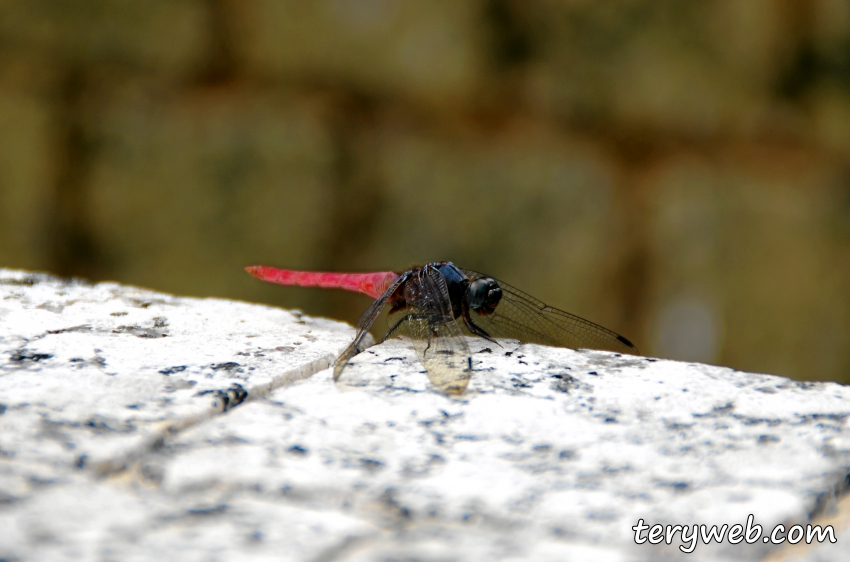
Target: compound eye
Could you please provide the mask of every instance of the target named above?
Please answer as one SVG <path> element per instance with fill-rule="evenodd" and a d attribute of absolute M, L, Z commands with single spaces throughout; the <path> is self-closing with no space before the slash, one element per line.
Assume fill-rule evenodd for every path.
<path fill-rule="evenodd" d="M 468 287 L 468 298 L 469 306 L 474 310 L 482 314 L 489 314 L 493 312 L 498 304 L 502 296 L 502 292 L 497 282 L 491 278 L 481 278 L 470 283 Z"/>

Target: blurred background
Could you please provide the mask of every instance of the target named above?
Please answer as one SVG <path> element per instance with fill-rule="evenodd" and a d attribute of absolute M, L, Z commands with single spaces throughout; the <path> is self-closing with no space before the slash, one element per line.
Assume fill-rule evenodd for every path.
<path fill-rule="evenodd" d="M 261 263 L 280 267 L 338 271 L 400 270 L 432 260 L 451 260 L 502 279 L 554 305 L 627 335 L 647 355 L 713 363 L 801 378 L 850 382 L 850 7 L 848 0 L 426 0 L 0 0 L 0 265 L 133 284 L 185 295 L 227 297 L 274 304 L 354 322 L 370 302 L 364 295 L 267 285 L 244 274 L 243 266 Z"/>

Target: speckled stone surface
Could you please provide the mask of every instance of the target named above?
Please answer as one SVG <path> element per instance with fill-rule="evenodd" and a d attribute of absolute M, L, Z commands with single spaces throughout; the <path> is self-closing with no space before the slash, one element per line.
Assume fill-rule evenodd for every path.
<path fill-rule="evenodd" d="M 468 391 L 458 398 L 441 394 L 429 384 L 408 340 L 391 340 L 356 357 L 336 386 L 327 367 L 354 334 L 343 324 L 247 303 L 176 297 L 113 284 L 92 285 L 0 269 L 0 560 L 656 560 L 661 559 L 726 560 L 797 559 L 843 561 L 848 536 L 841 497 L 850 466 L 850 388 L 835 384 L 805 383 L 711 366 L 595 352 L 469 339 L 475 372 Z M 647 524 L 745 524 L 748 515 L 765 528 L 833 517 L 839 542 L 793 551 L 784 546 L 700 544 L 687 556 L 674 545 L 634 544 L 632 527 L 642 518 Z"/>

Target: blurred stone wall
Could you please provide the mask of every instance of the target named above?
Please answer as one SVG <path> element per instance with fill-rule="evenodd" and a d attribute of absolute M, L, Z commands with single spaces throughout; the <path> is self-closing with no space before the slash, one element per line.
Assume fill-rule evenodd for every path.
<path fill-rule="evenodd" d="M 179 293 L 258 300 L 355 321 L 369 299 L 339 292 L 267 286 L 245 275 L 242 266 L 258 263 L 294 268 L 337 270 L 396 270 L 443 258 L 500 277 L 546 301 L 626 334 L 644 353 L 814 379 L 850 380 L 850 9 L 847 0 L 620 0 L 310 0 L 0 0 L 0 264 L 131 283 Z"/>

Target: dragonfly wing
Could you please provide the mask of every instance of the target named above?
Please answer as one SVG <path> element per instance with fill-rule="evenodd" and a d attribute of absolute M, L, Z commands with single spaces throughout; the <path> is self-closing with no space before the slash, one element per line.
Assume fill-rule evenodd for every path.
<path fill-rule="evenodd" d="M 462 394 L 468 386 L 471 374 L 471 358 L 469 349 L 462 331 L 456 321 L 453 320 L 430 328 L 430 337 L 418 337 L 413 339 L 416 352 L 432 384 L 447 394 Z M 419 329 L 428 327 L 420 326 Z"/>
<path fill-rule="evenodd" d="M 441 273 L 434 268 L 425 268 L 414 275 L 405 292 L 408 307 L 390 319 L 395 329 L 391 332 L 412 337 L 419 360 L 424 367 L 431 382 L 438 388 L 448 394 L 460 394 L 466 389 L 471 375 L 471 356 L 466 340 L 460 327 L 451 314 L 451 305 L 445 279 Z"/>
<path fill-rule="evenodd" d="M 471 311 L 470 316 L 475 324 L 482 328 L 493 337 L 504 337 L 516 339 L 526 343 L 533 343 L 572 348 L 582 348 L 606 350 L 638 355 L 638 350 L 628 339 L 610 330 L 582 318 L 550 306 L 520 290 L 504 282 L 496 280 L 502 291 L 502 298 L 492 314 L 484 315 Z M 473 270 L 461 269 L 472 280 L 489 277 Z"/>
<path fill-rule="evenodd" d="M 358 329 L 354 341 L 339 355 L 334 364 L 334 381 L 338 380 L 349 360 L 356 355 L 363 351 L 362 342 L 387 303 L 388 299 L 405 280 L 406 276 L 401 276 L 394 281 L 382 295 L 372 303 L 368 309 L 362 314 L 357 324 Z"/>

